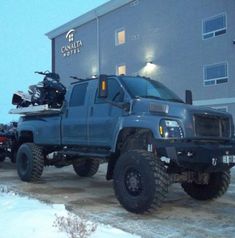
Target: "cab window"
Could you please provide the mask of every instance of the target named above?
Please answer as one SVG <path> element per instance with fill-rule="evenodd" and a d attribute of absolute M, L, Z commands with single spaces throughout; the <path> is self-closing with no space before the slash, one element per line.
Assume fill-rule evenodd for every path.
<path fill-rule="evenodd" d="M 123 102 L 124 97 L 124 93 L 123 90 L 120 85 L 117 81 L 116 79 L 110 78 L 112 79 L 108 79 L 108 97 L 105 99 L 98 98 L 98 89 L 96 93 L 96 98 L 95 103 L 105 103 L 105 100 L 109 101 L 118 102 Z"/>
<path fill-rule="evenodd" d="M 69 106 L 71 107 L 75 107 L 84 105 L 85 104 L 85 100 L 86 94 L 88 83 L 82 83 L 84 84 L 79 84 L 75 86 L 74 87 L 71 95 L 70 100 Z"/>

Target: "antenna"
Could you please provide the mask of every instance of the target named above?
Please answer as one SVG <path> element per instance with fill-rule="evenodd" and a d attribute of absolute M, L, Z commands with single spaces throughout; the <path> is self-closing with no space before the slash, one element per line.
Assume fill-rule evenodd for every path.
<path fill-rule="evenodd" d="M 80 81 L 84 79 L 79 78 L 76 76 L 70 76 L 70 78 Z"/>

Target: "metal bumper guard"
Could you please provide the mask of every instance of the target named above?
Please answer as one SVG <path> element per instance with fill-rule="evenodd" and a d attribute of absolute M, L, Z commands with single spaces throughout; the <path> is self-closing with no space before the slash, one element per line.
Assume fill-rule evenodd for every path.
<path fill-rule="evenodd" d="M 229 169 L 235 165 L 235 140 L 225 141 L 207 141 L 198 139 L 200 140 L 180 140 L 160 141 L 156 141 L 156 147 L 159 148 L 160 154 L 169 158 L 174 161 L 177 165 L 186 169 L 197 171 L 221 171 Z"/>

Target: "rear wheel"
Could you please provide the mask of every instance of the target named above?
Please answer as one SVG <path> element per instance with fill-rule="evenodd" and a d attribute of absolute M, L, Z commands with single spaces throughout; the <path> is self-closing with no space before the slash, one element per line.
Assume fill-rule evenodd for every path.
<path fill-rule="evenodd" d="M 168 190 L 168 176 L 166 172 L 165 168 L 162 162 L 151 153 L 147 152 L 143 150 L 133 150 L 124 153 L 121 155 L 116 164 L 114 171 L 114 186 L 115 194 L 121 205 L 127 210 L 134 213 L 143 213 L 150 210 L 155 209 L 160 206 L 166 195 Z"/>
<path fill-rule="evenodd" d="M 99 164 L 100 164 L 99 160 L 93 159 L 86 159 L 82 160 L 76 160 L 73 162 L 73 166 L 75 173 L 81 177 L 91 177 L 96 174 L 99 168 Z"/>
<path fill-rule="evenodd" d="M 41 176 L 43 171 L 44 163 L 44 158 L 43 153 L 41 147 L 38 146 L 32 143 L 24 143 L 26 144 L 22 144 L 18 150 L 16 158 L 16 162 L 17 170 L 18 174 L 22 181 L 31 182 L 29 181 L 34 181 L 38 180 Z"/>
<path fill-rule="evenodd" d="M 230 182 L 230 171 L 224 171 L 226 172 L 221 172 L 211 173 L 210 175 L 208 184 L 198 184 L 194 182 L 192 183 L 183 183 L 182 186 L 185 192 L 193 198 L 199 200 L 208 200 L 215 199 L 223 195 L 227 190 L 229 186 Z"/>

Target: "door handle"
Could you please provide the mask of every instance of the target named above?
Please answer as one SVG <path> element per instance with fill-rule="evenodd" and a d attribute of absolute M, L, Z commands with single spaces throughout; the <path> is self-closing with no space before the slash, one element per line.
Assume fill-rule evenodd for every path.
<path fill-rule="evenodd" d="M 68 109 L 66 109 L 65 114 L 66 119 L 68 116 Z"/>
<path fill-rule="evenodd" d="M 94 110 L 94 108 L 92 107 L 90 107 L 90 116 L 93 116 Z"/>

